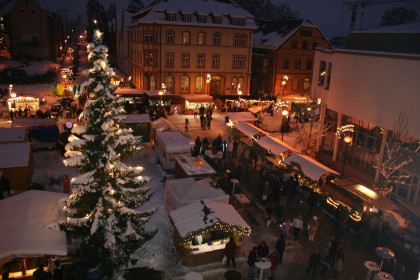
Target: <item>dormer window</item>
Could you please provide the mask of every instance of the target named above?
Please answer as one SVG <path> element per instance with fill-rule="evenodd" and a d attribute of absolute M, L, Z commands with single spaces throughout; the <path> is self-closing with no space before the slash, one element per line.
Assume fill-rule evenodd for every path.
<path fill-rule="evenodd" d="M 222 17 L 218 16 L 214 16 L 213 19 L 213 23 L 216 24 L 221 24 L 222 20 Z"/>
<path fill-rule="evenodd" d="M 190 15 L 182 15 L 182 20 L 185 22 L 191 22 L 192 18 L 192 16 Z"/>
<path fill-rule="evenodd" d="M 176 14 L 172 13 L 168 13 L 167 16 L 167 20 L 170 21 L 176 21 Z"/>
<path fill-rule="evenodd" d="M 232 18 L 231 20 L 231 24 L 234 25 L 238 25 L 242 26 L 245 25 L 245 19 L 243 18 Z"/>
<path fill-rule="evenodd" d="M 198 18 L 198 22 L 201 23 L 206 23 L 207 21 L 207 16 L 203 15 L 199 15 Z"/>

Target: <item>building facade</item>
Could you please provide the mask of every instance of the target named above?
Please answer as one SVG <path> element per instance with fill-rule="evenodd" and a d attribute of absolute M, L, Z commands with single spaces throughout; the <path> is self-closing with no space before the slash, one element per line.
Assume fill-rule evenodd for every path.
<path fill-rule="evenodd" d="M 316 50 L 314 65 L 314 79 L 312 83 L 312 96 L 321 99 L 323 106 L 321 118 L 325 123 L 331 125 L 331 129 L 318 144 L 318 156 L 332 162 L 342 162 L 357 171 L 360 175 L 357 179 L 363 179 L 366 183 L 380 187 L 391 187 L 384 185 L 384 178 L 375 166 L 386 150 L 386 144 L 394 131 L 398 130 L 397 120 L 402 113 L 407 121 L 407 132 L 400 137 L 401 143 L 399 154 L 401 158 L 397 163 L 412 158 L 411 162 L 397 171 L 394 175 L 405 175 L 401 182 L 392 185 L 392 195 L 418 208 L 420 204 L 420 154 L 416 150 L 419 144 L 420 130 L 417 123 L 420 118 L 420 112 L 416 105 L 420 102 L 420 98 L 417 93 L 420 86 L 420 80 L 417 75 L 420 71 L 420 56 L 415 54 L 403 54 L 367 51 L 359 50 L 329 49 L 327 50 Z M 354 125 L 354 130 L 351 134 L 352 140 L 349 146 L 336 133 L 338 128 L 342 128 L 347 125 Z"/>
<path fill-rule="evenodd" d="M 229 1 L 207 0 L 190 1 L 178 0 L 171 0 L 160 2 L 133 15 L 131 24 L 129 28 L 129 73 L 135 86 L 147 90 L 160 90 L 163 83 L 167 91 L 177 95 L 181 94 L 228 95 L 237 94 L 239 90 L 245 94 L 249 93 L 253 31 L 255 27 L 253 16 L 238 6 Z"/>
<path fill-rule="evenodd" d="M 252 78 L 251 85 L 252 91 L 267 93 L 271 95 L 309 95 L 312 81 L 313 62 L 316 48 L 331 48 L 330 44 L 317 27 L 307 20 L 301 20 L 277 21 L 270 21 L 266 23 L 261 23 L 258 31 L 254 33 L 252 72 Z"/>
<path fill-rule="evenodd" d="M 10 43 L 9 50 L 12 57 L 30 57 L 55 60 L 59 53 L 60 47 L 63 41 L 63 27 L 61 19 L 57 15 L 42 8 L 37 1 L 31 0 L 12 0 L 0 10 L 0 15 L 3 19 L 2 32 L 2 37 L 6 37 Z"/>

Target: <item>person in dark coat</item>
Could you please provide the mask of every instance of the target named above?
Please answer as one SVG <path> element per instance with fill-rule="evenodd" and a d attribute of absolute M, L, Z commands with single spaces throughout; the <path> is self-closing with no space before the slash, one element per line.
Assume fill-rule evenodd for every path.
<path fill-rule="evenodd" d="M 263 241 L 258 245 L 257 250 L 257 256 L 260 258 L 265 258 L 267 257 L 269 253 L 269 249 L 265 241 Z"/>
<path fill-rule="evenodd" d="M 53 276 L 53 280 L 63 280 L 63 270 L 59 261 L 57 260 L 55 260 L 55 268 Z"/>
<path fill-rule="evenodd" d="M 318 250 L 316 249 L 309 257 L 309 264 L 307 269 L 306 270 L 307 274 L 308 272 L 309 274 L 312 269 L 312 277 L 315 278 L 316 276 L 317 270 L 320 266 L 321 262 L 321 256 Z"/>
<path fill-rule="evenodd" d="M 48 280 L 50 279 L 49 275 L 44 269 L 43 265 L 41 264 L 40 264 L 33 274 L 36 280 Z"/>
<path fill-rule="evenodd" d="M 276 244 L 276 248 L 278 259 L 278 264 L 282 264 L 283 253 L 284 253 L 285 248 L 286 244 L 286 240 L 284 234 L 281 234 L 279 238 L 277 240 Z"/>
<path fill-rule="evenodd" d="M 230 241 L 226 244 L 224 253 L 227 259 L 226 267 L 227 266 L 228 268 L 231 260 L 234 269 L 236 267 L 235 258 L 235 253 L 237 246 L 235 242 L 233 237 L 230 237 Z"/>
<path fill-rule="evenodd" d="M 257 259 L 257 248 L 255 245 L 252 250 L 250 252 L 248 256 L 247 263 L 249 265 L 248 276 L 249 279 L 253 279 L 254 278 L 255 270 L 255 263 Z"/>

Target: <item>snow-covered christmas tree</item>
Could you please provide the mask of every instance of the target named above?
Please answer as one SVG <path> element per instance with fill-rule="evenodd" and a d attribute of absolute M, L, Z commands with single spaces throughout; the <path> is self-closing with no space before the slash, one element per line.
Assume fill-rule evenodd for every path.
<path fill-rule="evenodd" d="M 142 167 L 130 167 L 123 163 L 123 159 L 132 155 L 139 150 L 139 139 L 121 125 L 124 111 L 122 102 L 113 94 L 115 87 L 111 85 L 111 78 L 114 74 L 108 64 L 107 55 L 108 48 L 101 44 L 101 33 L 97 30 L 94 34 L 94 41 L 87 46 L 88 57 L 93 66 L 87 72 L 88 80 L 81 85 L 81 91 L 86 90 L 93 101 L 85 109 L 86 122 L 85 126 L 74 126 L 66 148 L 66 166 L 76 167 L 81 171 L 81 175 L 71 180 L 72 192 L 68 198 L 62 201 L 64 212 L 67 218 L 60 223 L 60 229 L 82 238 L 81 259 L 87 267 L 100 267 L 102 272 L 102 279 L 110 278 L 114 272 L 130 263 L 132 253 L 153 237 L 156 232 L 148 232 L 143 228 L 155 210 L 143 211 L 135 210 L 151 197 L 150 189 L 144 186 L 148 178 L 141 176 Z"/>

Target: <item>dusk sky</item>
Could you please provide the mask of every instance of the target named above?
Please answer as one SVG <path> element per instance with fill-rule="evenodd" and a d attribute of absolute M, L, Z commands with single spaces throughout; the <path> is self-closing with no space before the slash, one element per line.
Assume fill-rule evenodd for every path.
<path fill-rule="evenodd" d="M 342 4 L 352 2 L 352 0 L 272 0 L 272 3 L 288 3 L 293 10 L 299 12 L 301 18 L 307 19 L 311 21 L 320 28 L 322 33 L 326 36 L 345 36 L 349 32 L 351 13 L 349 7 Z M 394 7 L 402 6 L 415 9 L 417 13 L 417 17 L 420 21 L 420 0 L 398 0 L 394 0 L 394 3 L 369 5 L 364 8 L 359 7 L 356 24 L 356 30 L 363 29 L 370 29 L 378 26 L 382 15 L 385 11 Z M 68 8 L 71 12 L 72 17 L 78 14 L 86 15 L 85 14 L 87 0 L 74 0 L 68 1 L 58 0 L 39 0 L 42 6 L 46 7 L 52 10 L 59 8 Z M 126 7 L 129 0 L 99 0 L 106 8 L 111 2 L 115 2 L 119 10 Z M 362 10 L 364 14 L 362 18 L 361 14 Z M 144 3 L 149 3 L 149 1 L 144 1 Z"/>

